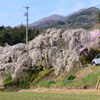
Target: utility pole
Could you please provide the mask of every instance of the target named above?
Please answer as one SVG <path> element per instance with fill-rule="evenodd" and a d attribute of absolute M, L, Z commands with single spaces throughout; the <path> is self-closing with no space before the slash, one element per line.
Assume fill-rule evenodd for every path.
<path fill-rule="evenodd" d="M 26 6 L 28 7 L 23 7 L 26 8 L 26 14 L 25 12 L 26 20 L 26 45 L 28 42 L 28 19 L 29 21 L 28 16 L 28 9 L 31 7 Z"/>

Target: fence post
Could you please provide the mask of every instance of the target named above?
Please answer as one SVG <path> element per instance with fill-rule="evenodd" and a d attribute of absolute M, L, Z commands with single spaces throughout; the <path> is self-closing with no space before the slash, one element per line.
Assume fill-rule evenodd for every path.
<path fill-rule="evenodd" d="M 100 76 L 99 76 L 97 81 L 96 88 L 98 90 L 100 90 Z"/>

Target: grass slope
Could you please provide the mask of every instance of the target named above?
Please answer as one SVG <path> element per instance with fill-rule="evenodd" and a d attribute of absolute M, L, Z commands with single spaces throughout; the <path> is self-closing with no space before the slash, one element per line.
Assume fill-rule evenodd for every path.
<path fill-rule="evenodd" d="M 86 88 L 95 88 L 96 86 L 97 80 L 100 75 L 100 66 L 88 66 L 90 67 L 86 67 L 76 68 L 74 69 L 70 72 L 69 73 L 65 71 L 60 74 L 61 75 L 55 76 L 54 69 L 50 69 L 41 71 L 39 72 L 29 71 L 25 76 L 25 77 L 20 79 L 20 81 L 18 80 L 12 80 L 10 76 L 8 74 L 8 77 L 4 79 L 4 84 L 5 86 L 9 86 L 11 87 L 15 85 L 15 87 L 22 88 L 33 88 L 38 87 L 59 88 L 77 88 L 81 89 Z"/>
<path fill-rule="evenodd" d="M 56 77 L 52 77 L 48 76 L 48 79 L 50 80 L 46 80 L 44 76 L 44 80 L 39 82 L 38 84 L 37 82 L 37 86 L 43 87 L 47 86 L 48 88 L 48 86 L 52 88 L 56 87 L 57 88 L 65 87 L 65 88 L 69 87 L 72 88 L 70 87 L 74 88 L 72 87 L 79 88 L 77 87 L 82 88 L 95 88 L 96 86 L 97 80 L 100 75 L 100 66 L 88 66 L 90 67 L 78 68 L 74 69 L 72 72 L 68 73 L 67 72 L 63 73 L 60 75 Z"/>

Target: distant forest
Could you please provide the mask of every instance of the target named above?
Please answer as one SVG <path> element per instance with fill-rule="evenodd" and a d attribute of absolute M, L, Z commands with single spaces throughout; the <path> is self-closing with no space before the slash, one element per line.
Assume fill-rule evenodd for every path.
<path fill-rule="evenodd" d="M 0 29 L 0 46 L 4 46 L 7 42 L 9 45 L 13 45 L 19 43 L 25 43 L 26 41 L 26 30 L 25 26 L 21 25 L 20 27 L 16 27 L 12 28 L 10 26 L 8 27 L 1 26 Z M 35 29 L 30 29 L 32 28 L 28 29 L 28 40 L 32 40 L 34 38 L 39 34 L 39 30 L 34 28 Z"/>
<path fill-rule="evenodd" d="M 91 29 L 91 27 L 92 29 L 96 22 L 97 24 L 98 21 L 98 14 L 100 16 L 99 12 L 100 14 L 100 9 L 94 7 L 90 7 L 92 8 L 89 8 L 85 10 L 78 13 L 72 15 L 67 18 L 68 19 L 63 20 L 59 20 L 52 23 L 46 27 L 45 27 L 41 30 L 51 28 L 59 28 L 57 29 L 61 28 L 72 29 L 83 28 L 87 30 Z M 100 18 L 99 21 L 100 23 Z"/>

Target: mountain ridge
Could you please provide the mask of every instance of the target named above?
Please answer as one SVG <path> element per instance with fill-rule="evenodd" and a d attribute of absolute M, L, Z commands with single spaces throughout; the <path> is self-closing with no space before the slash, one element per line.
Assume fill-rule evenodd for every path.
<path fill-rule="evenodd" d="M 54 28 L 61 28 L 72 29 L 83 28 L 87 30 L 91 29 L 91 27 L 92 29 L 95 24 L 96 22 L 97 24 L 98 18 L 98 14 L 100 13 L 100 9 L 94 7 L 90 7 L 90 8 L 84 10 L 78 13 L 74 14 L 70 16 L 65 20 L 64 20 L 61 22 L 57 21 L 46 27 L 43 29 Z"/>
<path fill-rule="evenodd" d="M 56 14 L 51 15 L 47 17 L 45 17 L 35 22 L 29 24 L 29 28 L 34 28 L 42 30 L 50 28 L 61 28 L 63 27 L 69 29 L 78 28 L 91 29 L 97 21 L 98 18 L 97 17 L 98 13 L 100 13 L 100 9 L 95 7 L 92 7 L 85 9 L 86 8 L 80 9 L 79 10 L 72 13 L 66 16 L 64 16 Z"/>
<path fill-rule="evenodd" d="M 44 22 L 42 21 L 52 20 L 56 20 L 63 19 L 65 17 L 57 14 L 52 14 L 54 15 L 51 15 L 47 17 L 45 17 L 37 21 L 30 24 L 28 25 L 30 26 L 34 25 L 33 26 L 38 24 L 39 23 Z"/>
<path fill-rule="evenodd" d="M 48 24 L 46 24 L 47 27 L 49 25 L 56 21 L 63 20 L 67 19 L 70 16 L 74 14 L 80 13 L 78 13 L 85 10 L 85 8 L 79 10 L 74 12 L 66 16 L 60 15 L 59 14 L 54 14 L 47 17 L 45 17 L 37 21 L 29 24 L 29 27 L 33 28 L 32 27 L 36 27 L 36 28 L 39 28 L 38 25 L 41 27 L 42 25 L 45 26 L 44 24 L 46 23 L 48 23 Z M 41 24 L 43 24 L 41 25 Z M 40 25 L 39 25 L 40 24 Z"/>

